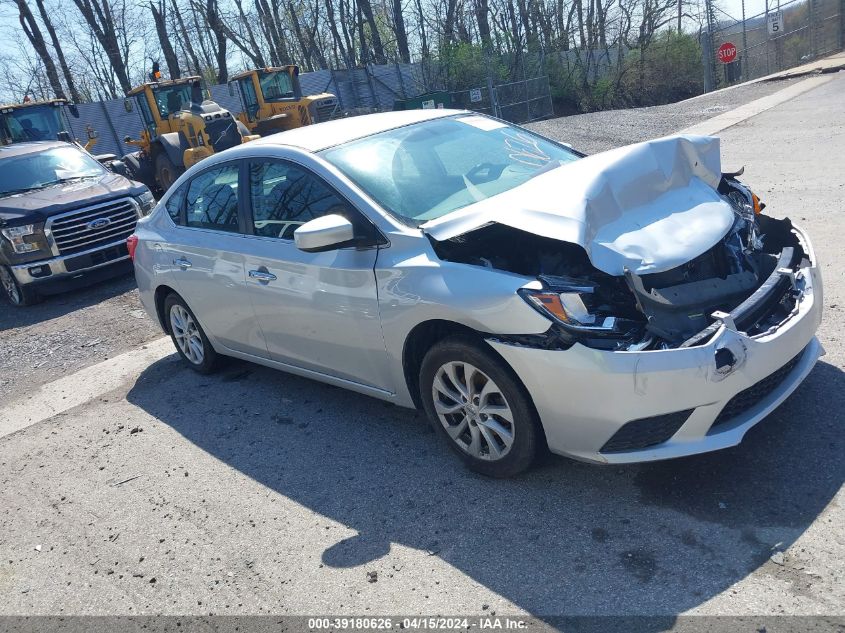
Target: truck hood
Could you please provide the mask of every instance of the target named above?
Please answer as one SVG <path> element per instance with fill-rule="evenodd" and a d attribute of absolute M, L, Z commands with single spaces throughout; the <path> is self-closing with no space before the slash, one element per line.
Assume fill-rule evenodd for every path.
<path fill-rule="evenodd" d="M 110 173 L 99 177 L 56 185 L 33 191 L 0 198 L 0 224 L 5 223 L 12 225 L 42 222 L 51 216 L 85 205 L 103 202 L 116 197 L 141 195 L 147 188 L 118 174 Z"/>
<path fill-rule="evenodd" d="M 611 275 L 623 275 L 626 268 L 638 274 L 662 272 L 677 267 L 710 249 L 727 234 L 736 219 L 732 206 L 716 191 L 722 176 L 718 137 L 673 136 L 623 147 L 584 158 L 539 175 L 520 186 L 421 225 L 421 229 L 437 241 L 444 241 L 493 223 L 501 224 L 545 237 L 579 245 L 585 249 L 594 267 Z"/>

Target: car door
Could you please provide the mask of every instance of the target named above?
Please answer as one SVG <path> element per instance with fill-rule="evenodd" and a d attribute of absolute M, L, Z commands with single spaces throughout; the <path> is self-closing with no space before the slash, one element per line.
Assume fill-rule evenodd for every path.
<path fill-rule="evenodd" d="M 374 269 L 378 250 L 375 246 L 363 248 L 349 247 L 317 253 L 303 252 L 294 245 L 293 234 L 297 227 L 317 217 L 337 213 L 351 220 L 357 231 L 377 233 L 372 225 L 325 181 L 309 170 L 295 163 L 276 159 L 252 159 L 248 167 L 248 213 L 247 240 L 250 244 L 245 261 L 250 296 L 271 357 L 277 361 L 392 392 L 392 385 L 387 373 L 386 352 L 380 324 Z"/>
<path fill-rule="evenodd" d="M 250 302 L 245 280 L 243 250 L 246 245 L 239 199 L 241 161 L 231 161 L 200 172 L 177 192 L 181 206 L 178 217 L 180 226 L 174 231 L 174 237 L 167 245 L 167 255 L 176 289 L 185 300 L 204 329 L 219 343 L 232 350 L 267 358 L 267 349 L 261 334 Z"/>

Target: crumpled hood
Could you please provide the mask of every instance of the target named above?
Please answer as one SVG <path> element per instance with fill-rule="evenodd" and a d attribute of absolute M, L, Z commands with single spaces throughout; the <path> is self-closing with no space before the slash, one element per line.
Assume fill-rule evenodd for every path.
<path fill-rule="evenodd" d="M 716 191 L 721 178 L 719 138 L 697 136 L 673 136 L 623 147 L 584 158 L 537 176 L 523 185 L 422 225 L 422 229 L 435 240 L 443 241 L 492 223 L 498 223 L 546 237 L 583 246 L 596 269 L 612 275 L 623 275 L 625 267 L 638 274 L 662 272 L 685 263 L 713 247 L 732 227 L 735 217 L 733 209 Z"/>
<path fill-rule="evenodd" d="M 0 198 L 0 220 L 13 224 L 43 222 L 49 217 L 83 205 L 94 204 L 123 196 L 138 196 L 147 190 L 145 186 L 130 180 L 118 174 L 109 173 L 98 178 L 87 179 L 48 187 L 33 191 Z"/>

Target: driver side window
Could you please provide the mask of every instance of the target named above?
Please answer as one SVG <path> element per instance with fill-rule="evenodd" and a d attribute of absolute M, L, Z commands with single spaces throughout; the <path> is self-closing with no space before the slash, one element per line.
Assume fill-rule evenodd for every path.
<path fill-rule="evenodd" d="M 250 163 L 250 193 L 253 216 L 252 220 L 255 235 L 292 240 L 295 229 L 312 219 L 331 214 L 340 214 L 356 223 L 357 214 L 352 211 L 348 204 L 321 179 L 309 171 L 295 164 L 281 161 L 256 161 Z"/>

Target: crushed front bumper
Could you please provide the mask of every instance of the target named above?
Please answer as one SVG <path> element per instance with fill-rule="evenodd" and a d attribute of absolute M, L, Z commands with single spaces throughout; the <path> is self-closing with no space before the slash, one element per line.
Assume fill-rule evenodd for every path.
<path fill-rule="evenodd" d="M 694 347 L 649 351 L 601 351 L 577 344 L 567 350 L 546 350 L 489 340 L 490 344 L 509 363 L 528 389 L 539 414 L 551 452 L 599 463 L 627 463 L 667 459 L 721 449 L 738 444 L 748 430 L 775 409 L 797 388 L 824 352 L 815 334 L 821 320 L 823 300 L 821 275 L 807 237 L 800 233 L 810 263 L 794 274 L 800 295 L 794 313 L 773 331 L 750 337 L 723 324 L 707 343 Z M 726 349 L 731 362 L 725 367 Z"/>

